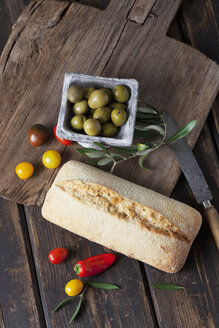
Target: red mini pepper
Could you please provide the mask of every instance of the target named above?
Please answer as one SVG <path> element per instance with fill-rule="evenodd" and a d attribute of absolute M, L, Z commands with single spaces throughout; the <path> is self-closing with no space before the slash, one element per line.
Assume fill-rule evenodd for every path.
<path fill-rule="evenodd" d="M 91 257 L 88 258 L 77 262 L 75 266 L 74 265 L 74 269 L 78 276 L 82 277 L 86 277 L 96 275 L 101 273 L 109 268 L 114 262 L 116 258 L 115 254 L 109 253 L 105 253 L 107 254 L 102 254 Z"/>

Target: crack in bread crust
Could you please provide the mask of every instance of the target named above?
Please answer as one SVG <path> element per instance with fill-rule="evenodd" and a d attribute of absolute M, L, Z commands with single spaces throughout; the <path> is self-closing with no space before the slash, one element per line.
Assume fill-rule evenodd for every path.
<path fill-rule="evenodd" d="M 183 241 L 190 244 L 188 237 L 174 224 L 164 216 L 158 212 L 140 203 L 131 201 L 130 199 L 122 197 L 116 192 L 108 187 L 93 183 L 88 183 L 78 180 L 66 180 L 55 185 L 66 192 L 72 197 L 81 202 L 102 210 L 105 212 L 115 216 L 119 219 L 130 221 L 135 224 L 139 225 L 142 229 L 146 228 L 147 230 L 157 234 L 161 234 L 167 236 Z"/>

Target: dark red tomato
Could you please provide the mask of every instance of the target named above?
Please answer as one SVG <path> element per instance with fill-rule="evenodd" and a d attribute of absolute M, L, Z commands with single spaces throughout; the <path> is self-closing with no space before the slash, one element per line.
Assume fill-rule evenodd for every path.
<path fill-rule="evenodd" d="M 54 135 L 58 141 L 64 145 L 68 146 L 69 145 L 71 144 L 71 141 L 69 140 L 59 138 L 56 134 L 57 124 L 56 127 L 55 125 L 53 129 Z"/>
<path fill-rule="evenodd" d="M 63 262 L 68 256 L 68 252 L 66 248 L 56 248 L 52 250 L 48 255 L 48 257 L 51 263 L 53 264 L 57 264 Z"/>
<path fill-rule="evenodd" d="M 48 129 L 43 125 L 41 124 L 36 124 L 29 129 L 28 134 L 28 140 L 31 146 L 40 146 L 44 144 L 48 141 L 49 135 Z"/>

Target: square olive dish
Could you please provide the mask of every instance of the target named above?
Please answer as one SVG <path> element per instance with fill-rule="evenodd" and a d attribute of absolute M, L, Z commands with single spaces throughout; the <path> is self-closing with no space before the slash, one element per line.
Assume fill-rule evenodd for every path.
<path fill-rule="evenodd" d="M 66 73 L 64 79 L 61 104 L 58 120 L 57 129 L 57 136 L 68 140 L 75 141 L 81 144 L 88 146 L 92 146 L 94 141 L 110 146 L 129 146 L 133 143 L 134 129 L 137 109 L 138 91 L 138 84 L 137 80 L 133 79 L 125 79 L 111 78 L 72 73 Z M 67 91 L 71 85 L 76 85 L 81 87 L 85 87 L 92 86 L 96 88 L 107 88 L 111 89 L 117 84 L 123 85 L 127 87 L 130 93 L 130 98 L 127 104 L 127 120 L 125 124 L 119 128 L 118 134 L 113 137 L 90 136 L 83 133 L 73 131 L 70 125 L 70 121 L 73 116 L 72 109 L 72 103 L 68 101 L 67 96 Z"/>

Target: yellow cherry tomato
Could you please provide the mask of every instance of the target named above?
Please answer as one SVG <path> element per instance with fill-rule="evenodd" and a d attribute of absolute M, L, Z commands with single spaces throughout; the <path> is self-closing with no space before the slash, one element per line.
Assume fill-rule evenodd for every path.
<path fill-rule="evenodd" d="M 65 289 L 66 294 L 70 296 L 75 296 L 79 294 L 80 294 L 83 289 L 83 282 L 81 280 L 77 279 L 74 279 L 70 281 L 66 284 Z"/>
<path fill-rule="evenodd" d="M 28 162 L 22 162 L 20 163 L 16 166 L 15 171 L 19 178 L 23 180 L 30 178 L 33 174 L 34 170 L 34 168 L 32 164 Z"/>
<path fill-rule="evenodd" d="M 56 168 L 60 165 L 61 161 L 61 156 L 58 151 L 53 150 L 49 150 L 45 152 L 42 157 L 42 162 L 44 166 L 50 169 L 52 169 Z"/>

